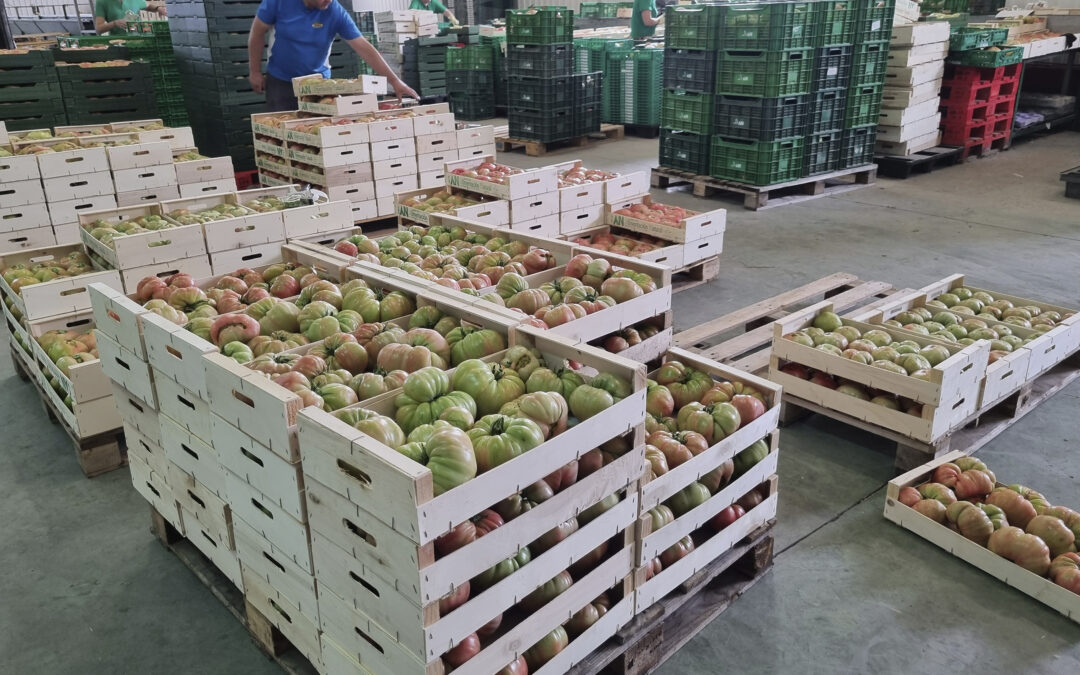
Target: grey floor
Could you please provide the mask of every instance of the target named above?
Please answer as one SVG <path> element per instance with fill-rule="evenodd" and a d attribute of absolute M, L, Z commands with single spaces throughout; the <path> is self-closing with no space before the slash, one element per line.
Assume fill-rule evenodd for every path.
<path fill-rule="evenodd" d="M 892 458 L 880 440 L 812 417 L 783 431 L 775 569 L 661 669 L 660 673 L 946 673 L 971 665 L 985 672 L 1080 673 L 1080 626 L 882 519 L 884 485 L 892 476 Z M 0 569 L 0 673 L 280 673 L 259 651 L 236 621 L 148 532 L 148 510 L 122 470 L 88 481 L 80 475 L 65 436 L 45 420 L 29 386 L 16 380 L 6 356 L 0 360 Z M 912 288 L 960 271 L 981 285 L 1080 307 L 1080 201 L 1064 199 L 1057 172 L 1080 164 L 1080 133 L 1064 133 L 1022 144 L 997 156 L 904 181 L 883 180 L 863 190 L 754 214 L 731 205 L 720 277 L 715 282 L 675 296 L 676 328 L 685 328 L 833 272 L 843 271 Z M 1001 478 L 1033 486 L 1054 501 L 1080 507 L 1078 408 L 1080 385 L 1074 383 L 979 452 Z M 657 141 L 628 139 L 579 152 L 590 166 L 621 171 L 651 168 L 657 155 Z M 657 195 L 667 201 L 701 209 L 718 205 L 685 194 Z M 501 159 L 522 167 L 548 163 L 516 153 Z"/>

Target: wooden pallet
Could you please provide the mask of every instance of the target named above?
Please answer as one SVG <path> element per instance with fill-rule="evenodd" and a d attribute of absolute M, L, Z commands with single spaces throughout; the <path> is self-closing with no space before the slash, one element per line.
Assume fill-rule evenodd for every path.
<path fill-rule="evenodd" d="M 91 478 L 127 466 L 125 436 L 122 428 L 80 439 L 76 433 L 65 424 L 63 416 L 56 410 L 54 402 L 41 390 L 37 379 L 12 346 L 11 355 L 13 366 L 20 379 L 31 383 L 49 420 L 63 429 L 73 444 L 77 461 L 85 476 Z"/>
<path fill-rule="evenodd" d="M 809 306 L 823 299 L 830 299 L 839 313 L 856 308 L 871 308 L 889 296 L 899 291 L 886 282 L 860 280 L 854 274 L 836 273 L 680 332 L 673 337 L 675 346 L 696 351 L 707 357 L 751 373 L 758 373 L 768 368 L 773 332 L 773 323 L 778 319 L 801 307 Z"/>
<path fill-rule="evenodd" d="M 151 506 L 151 530 L 164 546 L 176 556 L 240 623 L 244 625 L 257 645 L 289 675 L 314 675 L 318 671 L 261 612 L 246 601 L 242 592 L 208 559 Z"/>
<path fill-rule="evenodd" d="M 719 275 L 720 269 L 719 255 L 672 271 L 672 292 L 676 293 L 687 290 L 712 281 Z"/>
<path fill-rule="evenodd" d="M 711 197 L 719 193 L 742 196 L 744 208 L 756 211 L 838 194 L 865 187 L 875 182 L 877 168 L 874 163 L 766 186 L 754 186 L 734 181 L 725 180 L 657 166 L 652 171 L 652 186 L 665 189 L 689 182 L 692 186 L 694 195 L 700 197 Z"/>
<path fill-rule="evenodd" d="M 580 148 L 598 142 L 610 140 L 621 140 L 624 136 L 624 127 L 620 125 L 603 123 L 599 131 L 570 139 L 549 142 L 503 137 L 496 137 L 494 141 L 498 152 L 510 152 L 523 147 L 528 156 L 539 157 L 561 150 L 572 148 Z"/>
<path fill-rule="evenodd" d="M 876 154 L 874 160 L 878 167 L 879 175 L 890 178 L 905 179 L 916 173 L 928 173 L 934 170 L 959 163 L 963 148 L 939 146 L 906 156 Z"/>
<path fill-rule="evenodd" d="M 1038 405 L 1080 377 L 1080 350 L 1038 377 L 1026 383 L 1015 393 L 987 409 L 977 411 L 952 432 L 933 443 L 924 443 L 914 440 L 896 432 L 831 409 L 785 394 L 781 414 L 781 424 L 789 424 L 811 413 L 816 413 L 886 438 L 896 443 L 896 468 L 901 471 L 908 471 L 952 451 L 959 451 L 966 455 L 973 454 L 1022 418 Z"/>
<path fill-rule="evenodd" d="M 641 675 L 655 670 L 715 619 L 771 569 L 774 541 L 772 531 L 776 521 L 770 521 L 696 574 L 687 579 L 680 587 L 627 624 L 610 640 L 569 671 L 569 675 L 592 675 L 599 672 L 614 675 Z"/>

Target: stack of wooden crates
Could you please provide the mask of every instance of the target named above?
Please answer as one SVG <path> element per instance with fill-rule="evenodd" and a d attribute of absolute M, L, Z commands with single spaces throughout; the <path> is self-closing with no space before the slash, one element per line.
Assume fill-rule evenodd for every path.
<path fill-rule="evenodd" d="M 876 150 L 880 154 L 906 156 L 937 146 L 940 140 L 939 97 L 949 45 L 950 25 L 946 22 L 921 22 L 894 25 L 890 42 L 889 59 L 879 121 Z"/>

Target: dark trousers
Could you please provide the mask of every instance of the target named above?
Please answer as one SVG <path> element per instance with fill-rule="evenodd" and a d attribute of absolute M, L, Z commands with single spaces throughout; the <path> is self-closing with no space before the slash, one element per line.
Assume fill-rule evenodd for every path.
<path fill-rule="evenodd" d="M 283 80 L 276 78 L 269 74 L 265 75 L 265 90 L 267 102 L 267 112 L 293 111 L 298 109 L 298 102 L 293 90 L 291 81 Z"/>

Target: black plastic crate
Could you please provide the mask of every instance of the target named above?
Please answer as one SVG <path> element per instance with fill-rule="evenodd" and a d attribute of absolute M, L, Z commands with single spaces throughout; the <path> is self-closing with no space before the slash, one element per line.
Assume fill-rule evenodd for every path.
<path fill-rule="evenodd" d="M 169 2 L 169 18 L 176 16 L 235 16 L 246 13 L 253 18 L 260 4 L 259 0 L 202 0 L 198 2 Z"/>
<path fill-rule="evenodd" d="M 494 77 L 492 71 L 464 70 L 450 70 L 445 72 L 445 81 L 448 91 L 459 93 L 470 93 L 483 94 L 490 93 L 494 84 Z"/>
<path fill-rule="evenodd" d="M 846 129 L 842 133 L 842 144 L 840 160 L 838 168 L 841 169 L 865 165 L 873 162 L 877 125 L 873 124 Z"/>
<path fill-rule="evenodd" d="M 859 2 L 864 0 L 822 0 L 815 3 L 815 10 L 817 14 L 815 21 L 815 46 L 824 46 L 850 44 L 854 33 L 857 6 Z"/>
<path fill-rule="evenodd" d="M 725 49 L 766 50 L 780 50 L 813 47 L 816 17 L 815 8 L 816 2 L 765 2 L 724 5 L 720 21 L 720 36 L 718 42 Z"/>
<path fill-rule="evenodd" d="M 524 77 L 516 75 L 510 75 L 507 80 L 508 92 L 508 105 L 518 109 L 544 110 L 559 109 L 574 106 L 574 81 L 573 76 L 568 76 L 553 78 Z"/>
<path fill-rule="evenodd" d="M 678 89 L 694 92 L 712 92 L 715 85 L 716 63 L 716 51 L 708 50 L 666 49 L 664 55 L 664 89 Z"/>
<path fill-rule="evenodd" d="M 659 154 L 659 166 L 691 172 L 696 175 L 704 175 L 709 173 L 709 163 L 711 136 L 664 128 L 660 131 Z"/>
<path fill-rule="evenodd" d="M 573 75 L 574 57 L 572 45 L 541 45 L 507 44 L 507 56 L 508 74 L 515 75 L 541 77 L 554 77 Z"/>
<path fill-rule="evenodd" d="M 61 86 L 55 81 L 46 81 L 39 82 L 0 86 L 0 102 L 7 103 L 31 103 L 40 102 L 46 105 L 51 105 L 60 100 L 62 96 Z"/>
<path fill-rule="evenodd" d="M 851 45 L 836 46 L 820 47 L 814 50 L 814 73 L 812 87 L 813 92 L 830 89 L 845 88 L 849 85 L 852 63 L 853 49 Z"/>
<path fill-rule="evenodd" d="M 494 101 L 489 98 L 479 98 L 471 96 L 450 94 L 450 105 L 451 111 L 458 120 L 485 120 L 495 117 L 495 108 Z"/>
<path fill-rule="evenodd" d="M 593 104 L 577 106 L 573 109 L 573 136 L 575 137 L 587 135 L 591 133 L 599 132 L 601 123 L 601 104 L 598 102 Z"/>
<path fill-rule="evenodd" d="M 823 133 L 808 135 L 805 140 L 806 154 L 804 165 L 806 175 L 814 175 L 838 170 L 842 149 L 843 131 L 831 131 Z"/>
<path fill-rule="evenodd" d="M 573 87 L 574 91 L 573 98 L 575 106 L 580 105 L 594 105 L 601 106 L 603 99 L 603 71 L 587 73 L 580 73 L 573 75 Z"/>
<path fill-rule="evenodd" d="M 510 104 L 508 114 L 509 134 L 512 138 L 545 142 L 563 140 L 575 137 L 574 130 L 574 113 L 571 107 L 558 110 L 548 110 L 540 111 L 518 108 Z"/>
<path fill-rule="evenodd" d="M 723 95 L 717 95 L 713 104 L 714 112 L 713 134 L 730 138 L 769 141 L 805 135 L 808 126 L 810 95 L 793 96 L 774 98 L 764 98 Z"/>
<path fill-rule="evenodd" d="M 843 89 L 820 91 L 810 95 L 810 109 L 807 130 L 808 135 L 843 129 L 847 97 L 847 91 Z"/>

